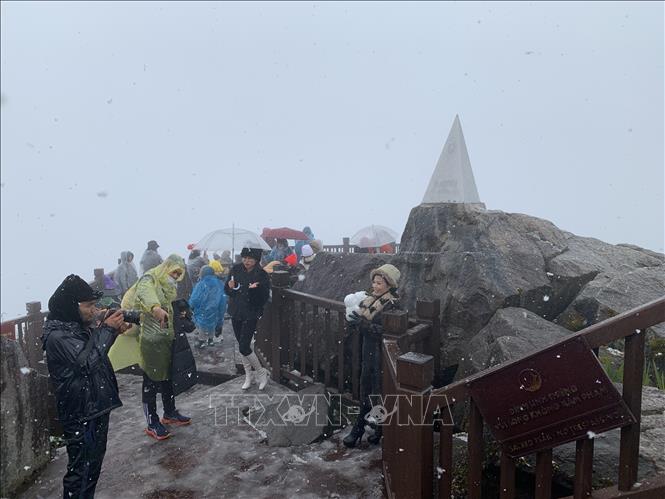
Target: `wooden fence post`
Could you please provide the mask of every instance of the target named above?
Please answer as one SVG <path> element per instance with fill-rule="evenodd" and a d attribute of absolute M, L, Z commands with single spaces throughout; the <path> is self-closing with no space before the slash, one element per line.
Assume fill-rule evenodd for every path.
<path fill-rule="evenodd" d="M 414 498 L 431 497 L 433 489 L 433 429 L 431 423 L 431 414 L 426 414 L 431 388 L 431 382 L 433 371 L 433 356 L 410 352 L 397 357 L 398 407 L 398 419 L 396 445 L 393 449 L 398 464 L 392 468 L 396 497 Z"/>
<path fill-rule="evenodd" d="M 286 355 L 290 344 L 287 320 L 288 320 L 286 307 L 288 302 L 284 297 L 282 291 L 290 286 L 290 276 L 288 271 L 274 271 L 271 276 L 272 292 L 272 314 L 270 326 L 271 349 L 270 356 L 271 370 L 271 379 L 279 384 L 281 376 L 282 349 Z"/>
<path fill-rule="evenodd" d="M 416 303 L 416 313 L 418 318 L 427 321 L 431 323 L 431 331 L 429 340 L 428 351 L 427 353 L 433 356 L 434 374 L 434 378 L 437 379 L 441 372 L 441 347 L 440 324 L 440 299 L 433 300 L 418 300 Z"/>
<path fill-rule="evenodd" d="M 41 337 L 43 333 L 43 320 L 41 310 L 41 303 L 38 301 L 26 303 L 27 316 L 26 329 L 24 337 L 25 352 L 28 362 L 30 368 L 37 369 L 39 361 L 43 360 L 43 355 Z"/>

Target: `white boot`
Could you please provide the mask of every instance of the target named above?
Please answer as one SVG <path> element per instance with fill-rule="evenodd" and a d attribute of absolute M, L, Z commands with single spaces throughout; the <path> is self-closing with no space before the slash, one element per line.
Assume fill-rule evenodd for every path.
<path fill-rule="evenodd" d="M 259 390 L 263 390 L 267 384 L 268 380 L 268 374 L 267 369 L 263 368 L 258 358 L 254 352 L 246 357 L 249 361 L 256 372 L 256 376 L 259 386 Z"/>
<path fill-rule="evenodd" d="M 245 372 L 245 380 L 242 386 L 242 390 L 246 390 L 250 388 L 252 381 L 252 366 L 248 357 L 244 356 L 241 356 L 242 362 Z"/>

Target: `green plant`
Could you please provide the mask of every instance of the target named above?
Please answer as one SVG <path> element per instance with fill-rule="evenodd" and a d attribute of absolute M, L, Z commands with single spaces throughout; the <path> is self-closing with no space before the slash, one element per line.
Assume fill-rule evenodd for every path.
<path fill-rule="evenodd" d="M 612 382 L 619 383 L 623 383 L 623 374 L 624 368 L 623 359 L 619 364 L 612 358 L 608 356 L 601 356 L 599 359 L 603 368 Z"/>
<path fill-rule="evenodd" d="M 652 361 L 653 370 L 655 386 L 661 390 L 665 390 L 665 372 L 659 369 L 655 362 L 656 361 Z"/>

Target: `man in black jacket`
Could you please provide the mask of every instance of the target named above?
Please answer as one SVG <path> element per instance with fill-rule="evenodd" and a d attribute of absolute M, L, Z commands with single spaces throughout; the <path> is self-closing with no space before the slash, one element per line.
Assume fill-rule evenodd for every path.
<path fill-rule="evenodd" d="M 238 342 L 246 377 L 241 389 L 246 390 L 251 386 L 252 378 L 252 367 L 256 371 L 257 381 L 259 385 L 259 390 L 263 390 L 267 384 L 268 378 L 266 369 L 262 367 L 256 353 L 252 351 L 251 343 L 255 333 L 258 320 L 263 314 L 263 309 L 269 298 L 270 288 L 270 280 L 267 273 L 259 266 L 262 250 L 254 248 L 243 248 L 241 252 L 242 263 L 233 266 L 224 289 L 229 298 L 228 312 L 231 316 L 234 333 Z"/>
<path fill-rule="evenodd" d="M 118 333 L 124 332 L 128 325 L 124 323 L 122 311 L 118 310 L 111 315 L 98 327 L 94 327 L 97 313 L 96 303 L 103 293 L 94 290 L 80 277 L 72 274 L 65 279 L 48 301 L 49 314 L 44 325 L 43 343 L 50 377 L 55 388 L 58 416 L 63 426 L 69 460 L 67 470 L 63 480 L 63 498 L 92 498 L 94 494 L 106 448 L 109 415 L 110 411 L 122 405 L 119 398 L 117 381 L 107 355 Z"/>

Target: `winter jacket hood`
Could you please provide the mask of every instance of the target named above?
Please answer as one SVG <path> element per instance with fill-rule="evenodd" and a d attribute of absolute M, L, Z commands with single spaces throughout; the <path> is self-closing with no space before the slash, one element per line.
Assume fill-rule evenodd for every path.
<path fill-rule="evenodd" d="M 71 274 L 65 278 L 61 284 L 50 298 L 48 304 L 49 312 L 48 319 L 66 322 L 74 322 L 82 325 L 82 319 L 79 312 L 79 303 L 81 302 L 97 300 L 103 296 L 102 292 L 94 290 L 90 285 L 77 275 Z"/>

